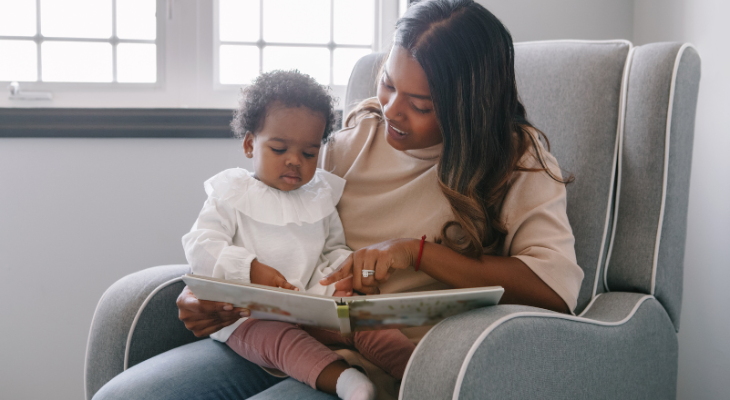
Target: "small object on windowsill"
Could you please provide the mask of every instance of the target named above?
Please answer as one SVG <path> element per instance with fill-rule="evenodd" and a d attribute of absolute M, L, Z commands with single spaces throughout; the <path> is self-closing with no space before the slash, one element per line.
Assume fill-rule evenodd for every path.
<path fill-rule="evenodd" d="M 53 99 L 52 93 L 48 92 L 39 92 L 21 91 L 20 86 L 18 82 L 12 82 L 8 87 L 10 93 L 9 98 L 11 100 L 44 100 L 49 101 Z"/>

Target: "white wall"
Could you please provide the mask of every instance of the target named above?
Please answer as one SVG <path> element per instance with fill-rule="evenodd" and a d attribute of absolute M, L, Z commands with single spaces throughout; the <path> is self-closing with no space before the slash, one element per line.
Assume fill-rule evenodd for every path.
<path fill-rule="evenodd" d="M 730 26 L 727 20 L 730 10 L 730 2 L 719 0 L 635 0 L 634 41 L 637 45 L 660 41 L 677 41 L 694 43 L 702 60 L 702 73 L 697 110 L 689 203 L 683 298 L 679 342 L 678 399 L 730 399 L 730 324 L 727 289 L 730 278 L 730 262 L 726 252 L 730 243 L 730 180 L 727 175 L 730 170 L 730 127 L 724 117 L 730 108 Z"/>
<path fill-rule="evenodd" d="M 205 199 L 202 181 L 222 170 L 237 166 L 250 167 L 240 150 L 240 141 L 232 139 L 0 139 L 0 292 L 3 297 L 0 354 L 0 399 L 81 399 L 83 395 L 83 366 L 87 336 L 95 306 L 103 291 L 122 276 L 152 266 L 185 262 L 180 239 L 191 227 Z"/>
<path fill-rule="evenodd" d="M 123 275 L 155 265 L 185 262 L 179 238 L 188 230 L 205 198 L 201 182 L 220 170 L 243 163 L 237 140 L 217 139 L 0 139 L 0 274 L 0 291 L 5 299 L 0 345 L 0 397 L 11 399 L 80 399 L 83 395 L 83 359 L 88 330 L 96 302 L 107 287 Z M 730 60 L 720 39 L 730 37 L 728 25 L 719 19 L 730 11 L 726 2 L 721 9 L 710 9 L 711 0 L 675 1 L 619 0 L 480 0 L 508 25 L 516 41 L 555 39 L 635 39 L 639 43 L 660 40 L 689 40 L 696 44 L 703 59 L 703 75 L 697 126 L 690 206 L 684 304 L 680 337 L 680 398 L 724 398 L 730 391 L 728 341 L 730 334 L 720 286 L 728 282 L 728 261 L 718 253 L 730 243 L 728 209 L 720 200 L 728 197 L 730 188 L 722 174 L 728 169 L 728 157 L 719 152 L 729 147 L 726 124 L 718 118 L 728 106 L 728 75 Z M 682 29 L 667 28 L 680 20 Z"/>

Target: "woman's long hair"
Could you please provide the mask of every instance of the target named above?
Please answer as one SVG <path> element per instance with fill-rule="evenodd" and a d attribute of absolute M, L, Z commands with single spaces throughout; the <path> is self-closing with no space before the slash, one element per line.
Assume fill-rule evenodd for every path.
<path fill-rule="evenodd" d="M 515 171 L 544 171 L 557 181 L 567 183 L 550 173 L 536 139 L 529 131 L 538 132 L 547 142 L 547 138 L 527 121 L 525 109 L 518 96 L 514 70 L 514 50 L 511 35 L 499 20 L 485 8 L 471 0 L 431 0 L 413 4 L 397 22 L 393 45 L 403 47 L 419 62 L 427 77 L 436 115 L 443 137 L 443 148 L 438 167 L 439 184 L 453 211 L 454 219 L 444 225 L 438 242 L 462 254 L 475 258 L 488 254 L 501 253 L 507 230 L 500 219 L 501 208 Z M 519 165 L 520 158 L 533 147 L 541 168 L 529 168 Z M 357 111 L 369 111 L 366 103 Z"/>

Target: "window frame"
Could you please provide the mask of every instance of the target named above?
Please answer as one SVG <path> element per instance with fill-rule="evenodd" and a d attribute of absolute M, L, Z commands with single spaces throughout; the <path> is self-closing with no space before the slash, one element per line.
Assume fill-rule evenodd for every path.
<path fill-rule="evenodd" d="M 36 8 L 36 33 L 32 36 L 10 36 L 0 35 L 0 40 L 15 40 L 35 43 L 36 50 L 37 77 L 35 81 L 18 81 L 21 85 L 21 90 L 29 88 L 33 90 L 74 91 L 110 91 L 118 88 L 127 89 L 158 89 L 165 87 L 165 31 L 164 22 L 165 0 L 156 0 L 156 36 L 155 40 L 135 39 L 119 39 L 116 34 L 116 6 L 117 0 L 111 0 L 111 16 L 112 34 L 108 39 L 104 38 L 50 37 L 41 35 L 41 0 L 35 0 Z M 42 55 L 41 46 L 45 42 L 109 43 L 112 47 L 112 82 L 50 82 L 42 80 Z M 132 43 L 154 44 L 156 48 L 156 82 L 117 82 L 117 44 Z M 12 81 L 0 81 L 0 85 L 8 84 Z"/>
<path fill-rule="evenodd" d="M 50 91 L 54 98 L 50 101 L 10 100 L 7 95 L 0 95 L 0 108 L 133 108 L 232 109 L 237 105 L 239 90 L 246 85 L 218 84 L 217 45 L 217 1 L 192 1 L 156 0 L 157 22 L 157 83 L 130 83 L 108 82 L 101 83 L 35 82 L 21 81 L 21 91 Z M 376 52 L 388 50 L 394 26 L 399 14 L 399 2 L 391 0 L 374 0 L 375 4 L 375 33 L 372 50 Z M 347 85 L 330 85 L 334 95 L 340 99 L 339 108 L 343 108 Z M 0 90 L 7 90 L 8 81 L 0 81 Z"/>

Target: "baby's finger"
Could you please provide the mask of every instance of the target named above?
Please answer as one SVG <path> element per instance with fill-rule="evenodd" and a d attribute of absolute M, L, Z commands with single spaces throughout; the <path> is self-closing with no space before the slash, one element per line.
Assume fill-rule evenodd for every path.
<path fill-rule="evenodd" d="M 280 276 L 275 279 L 275 285 L 278 287 L 291 290 L 294 290 L 298 291 L 299 289 L 295 286 L 286 281 L 287 280 L 283 277 Z"/>
<path fill-rule="evenodd" d="M 337 282 L 348 277 L 348 275 L 352 275 L 353 255 L 351 254 L 336 270 L 329 274 L 319 281 L 320 284 L 324 286 Z"/>

